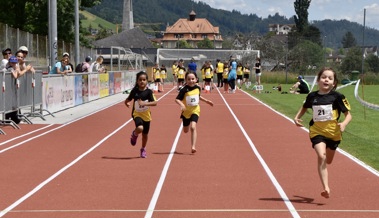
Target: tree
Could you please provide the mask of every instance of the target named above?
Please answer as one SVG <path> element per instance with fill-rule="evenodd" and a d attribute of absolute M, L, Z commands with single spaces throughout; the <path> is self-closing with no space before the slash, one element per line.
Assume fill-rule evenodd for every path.
<path fill-rule="evenodd" d="M 368 67 L 368 71 L 374 72 L 375 73 L 379 73 L 379 57 L 373 54 L 369 54 L 365 60 L 366 64 L 367 62 Z"/>
<path fill-rule="evenodd" d="M 357 44 L 356 40 L 353 34 L 349 31 L 343 36 L 342 40 L 342 44 L 343 48 L 350 48 L 356 46 Z"/>
<path fill-rule="evenodd" d="M 197 47 L 201 49 L 205 49 L 210 48 L 208 49 L 214 48 L 213 42 L 207 38 L 204 38 L 203 40 L 197 43 Z"/>
<path fill-rule="evenodd" d="M 361 69 L 362 63 L 362 52 L 361 48 L 357 47 L 354 47 L 350 48 L 346 55 L 346 56 L 343 60 L 341 65 L 341 69 L 342 73 L 347 73 L 354 70 L 358 70 Z"/>
<path fill-rule="evenodd" d="M 300 43 L 291 51 L 290 56 L 290 60 L 292 60 L 292 66 L 294 69 L 298 69 L 301 71 L 298 73 L 305 73 L 309 71 L 314 71 L 316 66 L 316 68 L 320 68 L 323 64 L 323 51 L 322 47 L 318 45 L 318 44 L 308 40 L 304 40 L 304 41 Z"/>
<path fill-rule="evenodd" d="M 294 3 L 294 5 L 295 11 L 297 15 L 298 16 L 294 15 L 294 18 L 296 26 L 298 32 L 303 33 L 308 27 L 308 9 L 310 5 L 311 1 L 312 0 L 296 0 Z"/>

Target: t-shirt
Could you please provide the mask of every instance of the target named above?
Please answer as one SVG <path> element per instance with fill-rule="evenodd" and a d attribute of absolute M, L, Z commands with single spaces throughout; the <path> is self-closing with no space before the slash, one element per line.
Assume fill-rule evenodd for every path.
<path fill-rule="evenodd" d="M 64 70 L 62 63 L 60 61 L 56 63 L 53 68 L 49 73 L 50 74 L 58 74 L 57 68 L 59 68 L 62 73 Z"/>
<path fill-rule="evenodd" d="M 147 122 L 152 120 L 151 115 L 150 107 L 148 106 L 140 106 L 138 102 L 139 99 L 146 102 L 151 102 L 156 101 L 156 99 L 151 89 L 146 89 L 142 91 L 137 88 L 133 88 L 131 92 L 127 98 L 131 102 L 133 99 L 133 103 L 132 116 L 134 120 L 136 117 L 140 117 L 143 120 Z"/>
<path fill-rule="evenodd" d="M 313 116 L 309 124 L 310 126 L 310 130 L 309 132 L 310 138 L 320 135 L 335 141 L 340 141 L 342 137 L 338 123 L 340 116 L 341 112 L 344 113 L 350 110 L 350 105 L 344 95 L 336 91 L 332 91 L 327 94 L 320 94 L 316 91 L 308 94 L 306 100 L 303 105 L 304 108 L 312 108 L 313 112 Z"/>
<path fill-rule="evenodd" d="M 198 85 L 191 87 L 187 85 L 180 89 L 178 96 L 177 95 L 176 99 L 181 100 L 186 107 L 185 111 L 182 112 L 181 116 L 182 116 L 187 119 L 189 119 L 193 113 L 199 116 L 200 116 L 200 105 L 199 105 L 201 89 Z"/>

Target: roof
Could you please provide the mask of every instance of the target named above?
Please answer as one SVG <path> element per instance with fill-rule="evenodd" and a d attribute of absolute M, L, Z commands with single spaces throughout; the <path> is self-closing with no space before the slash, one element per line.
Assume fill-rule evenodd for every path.
<path fill-rule="evenodd" d="M 200 33 L 212 33 L 219 34 L 219 27 L 215 27 L 205 18 L 196 18 L 196 19 L 192 21 L 188 19 L 182 18 L 176 22 L 176 23 L 171 26 L 168 26 L 166 29 L 165 34 L 170 33 L 174 33 L 178 34 L 183 33 L 189 33 L 193 34 Z"/>
<path fill-rule="evenodd" d="M 101 48 L 106 47 L 117 46 L 125 48 L 152 48 L 154 47 L 143 31 L 139 28 L 138 27 L 128 30 L 126 30 L 118 34 L 113 35 L 106 38 L 95 41 L 93 43 L 96 47 Z"/>

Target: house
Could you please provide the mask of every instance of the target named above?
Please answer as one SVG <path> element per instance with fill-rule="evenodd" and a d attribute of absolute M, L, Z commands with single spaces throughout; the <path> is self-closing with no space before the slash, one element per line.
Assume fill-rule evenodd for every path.
<path fill-rule="evenodd" d="M 188 44 L 194 48 L 197 48 L 197 43 L 207 38 L 214 43 L 215 48 L 222 48 L 222 44 L 223 40 L 218 27 L 213 26 L 206 18 L 196 18 L 196 14 L 194 11 L 190 11 L 189 18 L 181 18 L 175 22 L 172 26 L 167 26 L 162 40 L 162 44 L 163 48 L 177 48 L 179 40 L 185 40 Z"/>
<path fill-rule="evenodd" d="M 296 29 L 296 25 L 294 24 L 269 24 L 269 32 L 273 32 L 277 35 L 288 35 L 288 33 L 294 31 Z"/>

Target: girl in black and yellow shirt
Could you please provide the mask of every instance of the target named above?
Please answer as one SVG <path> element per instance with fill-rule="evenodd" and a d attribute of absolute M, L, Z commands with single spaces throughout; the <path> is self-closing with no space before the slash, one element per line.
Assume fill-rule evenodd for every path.
<path fill-rule="evenodd" d="M 196 73 L 190 71 L 186 73 L 185 77 L 186 85 L 180 89 L 179 93 L 175 100 L 176 103 L 180 105 L 181 112 L 181 117 L 183 124 L 183 130 L 186 134 L 191 128 L 191 148 L 192 153 L 196 153 L 196 146 L 197 134 L 196 125 L 200 115 L 200 106 L 199 104 L 200 100 L 205 102 L 213 107 L 213 102 L 204 98 L 200 95 L 201 93 L 201 88 L 197 84 L 198 79 Z"/>
<path fill-rule="evenodd" d="M 142 146 L 140 150 L 140 158 L 146 158 L 146 152 L 145 148 L 147 143 L 150 126 L 150 121 L 152 120 L 151 116 L 150 107 L 152 106 L 156 106 L 157 102 L 152 90 L 147 87 L 148 80 L 148 76 L 146 72 L 140 71 L 137 75 L 135 87 L 131 91 L 131 92 L 125 101 L 125 104 L 128 108 L 130 105 L 130 103 L 133 99 L 132 117 L 135 123 L 135 128 L 131 135 L 130 141 L 133 146 L 136 145 L 138 135 L 142 133 Z"/>
<path fill-rule="evenodd" d="M 308 94 L 305 102 L 295 117 L 294 121 L 296 125 L 302 127 L 302 122 L 301 117 L 304 115 L 308 108 L 312 108 L 313 112 L 313 117 L 310 123 L 309 134 L 312 145 L 316 152 L 318 160 L 318 172 L 324 189 L 321 193 L 322 197 L 329 198 L 330 196 L 330 188 L 328 182 L 328 177 L 327 164 L 331 164 L 336 150 L 342 138 L 342 133 L 352 118 L 350 111 L 350 105 L 344 95 L 335 91 L 337 86 L 338 81 L 336 77 L 336 73 L 330 68 L 324 68 L 318 73 L 317 80 L 319 90 Z M 345 118 L 342 122 L 338 122 L 341 113 L 345 114 Z"/>

